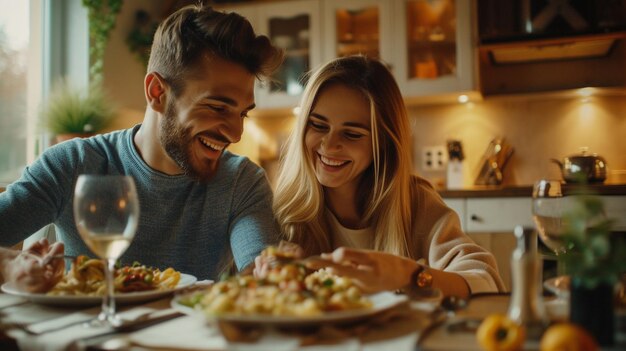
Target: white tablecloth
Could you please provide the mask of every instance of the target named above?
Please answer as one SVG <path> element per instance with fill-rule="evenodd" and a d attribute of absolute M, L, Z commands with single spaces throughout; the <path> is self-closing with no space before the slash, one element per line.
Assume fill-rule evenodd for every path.
<path fill-rule="evenodd" d="M 104 334 L 121 340 L 128 344 L 152 348 L 176 350 L 269 350 L 275 351 L 292 350 L 322 351 L 345 350 L 364 350 L 369 351 L 382 350 L 413 351 L 421 331 L 431 325 L 429 316 L 433 306 L 414 304 L 411 309 L 404 305 L 350 326 L 322 326 L 312 331 L 303 332 L 283 331 L 260 327 L 257 331 L 257 337 L 251 342 L 230 332 L 228 341 L 217 324 L 210 324 L 197 316 L 183 316 L 130 333 L 110 335 L 113 330 L 109 328 L 86 328 L 84 322 L 96 316 L 99 311 L 99 306 L 84 309 L 43 306 L 24 301 L 5 294 L 0 294 L 0 322 L 9 336 L 13 337 L 23 350 L 65 350 L 77 345 L 76 340 L 93 338 Z M 135 306 L 124 307 L 119 311 L 123 319 L 133 319 L 139 316 L 152 315 L 156 316 L 172 312 L 169 298 Z"/>

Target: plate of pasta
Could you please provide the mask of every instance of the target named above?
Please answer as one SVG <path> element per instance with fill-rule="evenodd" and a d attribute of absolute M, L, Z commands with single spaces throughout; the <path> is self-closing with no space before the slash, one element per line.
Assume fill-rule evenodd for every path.
<path fill-rule="evenodd" d="M 243 314 L 235 312 L 230 312 L 218 314 L 213 314 L 195 306 L 190 306 L 185 299 L 190 297 L 184 295 L 175 297 L 172 301 L 173 308 L 185 314 L 198 317 L 206 320 L 209 322 L 216 322 L 223 321 L 233 323 L 240 325 L 269 325 L 273 326 L 293 328 L 313 326 L 325 324 L 345 324 L 354 322 L 369 318 L 405 303 L 409 300 L 406 295 L 400 295 L 389 291 L 385 291 L 367 296 L 371 303 L 368 307 L 355 309 L 331 311 L 320 312 L 311 314 L 291 315 L 271 315 L 259 313 Z"/>
<path fill-rule="evenodd" d="M 174 308 L 185 314 L 201 316 L 209 321 L 222 321 L 240 324 L 259 324 L 286 327 L 297 327 L 327 323 L 337 324 L 350 322 L 369 317 L 409 301 L 405 295 L 398 295 L 392 292 L 384 292 L 366 296 L 350 278 L 338 276 L 325 269 L 311 271 L 295 261 L 277 264 L 269 270 L 268 275 L 260 279 L 249 275 L 237 275 L 216 283 L 207 289 L 175 297 L 171 302 Z"/>
<path fill-rule="evenodd" d="M 91 259 L 85 256 L 78 256 L 72 263 L 69 269 L 58 283 L 47 293 L 30 293 L 19 290 L 11 283 L 6 283 L 1 286 L 1 290 L 5 293 L 22 297 L 36 303 L 63 306 L 80 306 L 101 304 L 105 289 L 103 260 Z M 114 274 L 115 302 L 122 304 L 139 303 L 162 297 L 190 286 L 197 281 L 196 277 L 176 271 L 172 267 L 162 270 L 135 262 L 131 265 L 117 267 Z"/>

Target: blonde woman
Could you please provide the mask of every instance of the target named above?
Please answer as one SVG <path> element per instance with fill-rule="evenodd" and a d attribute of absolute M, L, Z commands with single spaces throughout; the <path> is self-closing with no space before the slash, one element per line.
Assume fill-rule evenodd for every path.
<path fill-rule="evenodd" d="M 316 71 L 310 78 L 302 99 L 296 125 L 286 146 L 279 173 L 274 200 L 274 212 L 285 239 L 300 246 L 305 256 L 336 251 L 309 265 L 317 267 L 334 265 L 336 270 L 354 277 L 367 291 L 373 291 L 415 286 L 417 279 L 420 286 L 428 285 L 438 288 L 446 295 L 467 296 L 471 293 L 501 291 L 503 287 L 494 258 L 463 233 L 457 214 L 446 205 L 428 182 L 412 174 L 410 125 L 400 91 L 391 73 L 381 62 L 362 56 L 352 56 L 333 60 Z M 256 273 L 263 273 L 263 260 L 257 259 Z"/>

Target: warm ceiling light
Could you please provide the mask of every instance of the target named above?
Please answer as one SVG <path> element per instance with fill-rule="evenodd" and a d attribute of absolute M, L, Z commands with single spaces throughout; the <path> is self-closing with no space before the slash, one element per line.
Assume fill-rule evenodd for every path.
<path fill-rule="evenodd" d="M 469 100 L 469 96 L 464 94 L 463 95 L 459 95 L 457 100 L 458 100 L 459 103 L 463 104 L 468 102 Z"/>
<path fill-rule="evenodd" d="M 593 88 L 587 87 L 586 88 L 582 88 L 578 90 L 578 94 L 583 97 L 589 97 L 593 95 Z"/>

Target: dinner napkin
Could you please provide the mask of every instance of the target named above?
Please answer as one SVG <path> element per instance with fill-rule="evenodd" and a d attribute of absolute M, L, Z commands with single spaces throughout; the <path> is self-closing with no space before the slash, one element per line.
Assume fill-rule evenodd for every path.
<path fill-rule="evenodd" d="M 65 328 L 71 325 L 83 323 L 95 318 L 99 313 L 101 308 L 99 307 L 92 308 L 83 310 L 76 312 L 66 314 L 56 318 L 53 318 L 39 322 L 34 323 L 27 325 L 24 329 L 28 332 L 34 334 L 40 334 Z"/>
<path fill-rule="evenodd" d="M 7 334 L 16 340 L 21 350 L 66 350 L 73 343 L 78 340 L 114 332 L 112 327 L 87 327 L 82 323 L 96 317 L 100 310 L 99 307 L 86 310 L 69 312 L 69 309 L 55 309 L 50 307 L 33 304 L 26 304 L 19 310 L 27 316 L 31 314 L 39 320 L 45 320 L 45 322 L 39 322 L 26 326 L 24 330 L 20 329 L 9 330 Z M 132 320 L 152 314 L 159 315 L 173 311 L 163 306 L 169 306 L 169 300 L 159 300 L 145 305 L 134 307 L 129 307 L 118 313 L 123 320 Z M 32 335 L 33 332 L 40 332 L 40 335 Z M 24 320 L 24 316 L 19 319 Z"/>
<path fill-rule="evenodd" d="M 347 326 L 324 325 L 313 331 L 280 330 L 259 326 L 260 334 L 253 330 L 244 330 L 239 338 L 234 334 L 230 334 L 228 340 L 215 323 L 209 323 L 199 316 L 185 316 L 131 334 L 127 337 L 133 345 L 172 350 L 227 350 L 250 351 L 264 350 L 281 351 L 301 350 L 310 351 L 358 350 L 373 351 L 383 350 L 414 351 L 421 330 L 425 330 L 431 323 L 431 306 L 426 310 L 420 310 L 414 307 L 402 306 L 388 311 L 363 322 Z M 184 338 L 173 338 L 172 335 L 184 335 Z"/>

